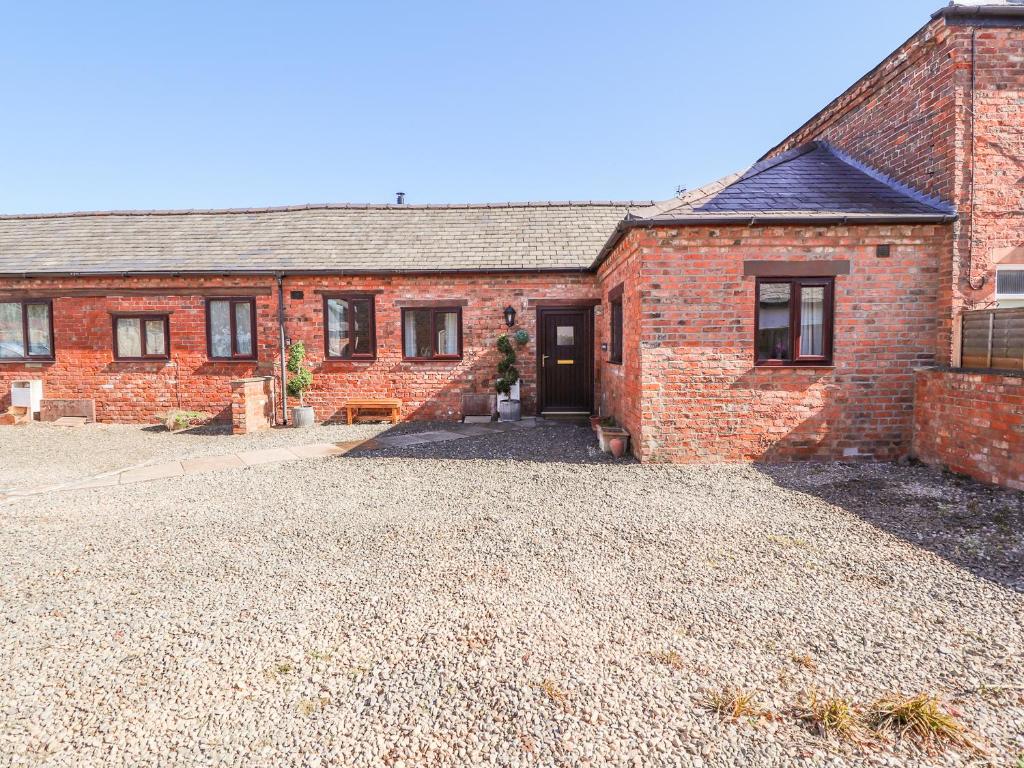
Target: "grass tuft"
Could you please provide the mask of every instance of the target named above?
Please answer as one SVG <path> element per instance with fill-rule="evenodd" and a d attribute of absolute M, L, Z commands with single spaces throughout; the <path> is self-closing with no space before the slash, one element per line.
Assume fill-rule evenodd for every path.
<path fill-rule="evenodd" d="M 875 702 L 870 709 L 869 721 L 877 731 L 894 731 L 899 737 L 909 739 L 927 750 L 933 750 L 948 745 L 977 748 L 967 729 L 951 714 L 944 710 L 938 698 L 925 692 L 912 697 L 890 696 Z"/>
<path fill-rule="evenodd" d="M 665 651 L 656 651 L 650 653 L 650 658 L 654 661 L 668 666 L 676 670 L 681 670 L 685 668 L 685 664 L 682 655 L 674 650 L 669 650 Z"/>
<path fill-rule="evenodd" d="M 794 709 L 795 717 L 823 737 L 844 739 L 850 741 L 859 741 L 862 730 L 860 719 L 853 705 L 846 699 L 836 696 L 822 696 L 816 691 L 811 691 L 806 697 L 804 703 Z"/>
<path fill-rule="evenodd" d="M 761 717 L 767 715 L 756 703 L 756 692 L 743 690 L 730 686 L 724 688 L 711 690 L 705 692 L 701 701 L 702 705 L 710 711 L 714 712 L 724 719 L 734 721 L 744 718 Z"/>

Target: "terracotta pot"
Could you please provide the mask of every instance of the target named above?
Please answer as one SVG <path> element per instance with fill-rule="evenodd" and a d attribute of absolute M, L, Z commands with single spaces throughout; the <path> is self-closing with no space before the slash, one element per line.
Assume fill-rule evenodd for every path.
<path fill-rule="evenodd" d="M 590 423 L 592 428 L 595 432 L 598 430 L 602 417 L 598 415 L 590 415 Z"/>
<path fill-rule="evenodd" d="M 626 448 L 626 440 L 619 437 L 610 439 L 610 446 L 611 452 L 615 459 L 619 459 L 624 456 Z"/>

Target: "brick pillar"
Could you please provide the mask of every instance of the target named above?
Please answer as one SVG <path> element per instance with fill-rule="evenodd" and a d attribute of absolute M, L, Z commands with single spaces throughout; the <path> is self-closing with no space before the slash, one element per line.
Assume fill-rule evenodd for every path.
<path fill-rule="evenodd" d="M 261 377 L 231 381 L 232 393 L 231 401 L 232 429 L 233 434 L 245 434 L 269 429 L 275 422 L 274 381 L 273 377 Z"/>

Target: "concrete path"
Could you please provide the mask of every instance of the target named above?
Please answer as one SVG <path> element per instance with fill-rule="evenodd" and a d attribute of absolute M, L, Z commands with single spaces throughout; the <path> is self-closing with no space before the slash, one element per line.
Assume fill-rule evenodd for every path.
<path fill-rule="evenodd" d="M 450 441 L 489 434 L 535 427 L 539 420 L 531 416 L 518 422 L 496 422 L 480 424 L 454 424 L 444 429 L 391 435 L 386 433 L 369 439 L 329 443 L 317 443 L 192 458 L 122 469 L 67 483 L 0 494 L 0 502 L 58 491 L 110 487 L 186 475 L 202 474 L 215 471 L 304 459 L 344 455 L 357 448 L 376 450 Z"/>

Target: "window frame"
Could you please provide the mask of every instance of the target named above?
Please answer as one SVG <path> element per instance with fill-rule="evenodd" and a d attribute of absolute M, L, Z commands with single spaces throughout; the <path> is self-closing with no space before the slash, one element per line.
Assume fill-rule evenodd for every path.
<path fill-rule="evenodd" d="M 401 315 L 400 330 L 403 360 L 415 362 L 450 361 L 457 361 L 463 359 L 463 320 L 462 307 L 457 305 L 443 305 L 439 304 L 428 306 L 410 306 L 401 308 Z M 431 337 L 434 353 L 431 357 L 411 356 L 406 355 L 405 340 L 406 317 L 409 312 L 426 311 L 431 312 Z M 455 312 L 458 319 L 458 355 L 441 355 L 437 353 L 437 315 Z"/>
<path fill-rule="evenodd" d="M 323 294 L 323 317 L 324 359 L 332 361 L 371 361 L 377 358 L 376 320 L 375 315 L 376 294 L 361 292 L 340 292 L 340 293 Z M 349 302 L 350 306 L 353 301 L 364 301 L 369 303 L 369 319 L 370 353 L 354 353 L 348 356 L 330 355 L 330 337 L 328 304 L 329 300 L 340 300 Z M 348 337 L 350 348 L 355 349 L 354 334 L 354 324 L 350 322 L 349 336 Z"/>
<path fill-rule="evenodd" d="M 834 292 L 835 278 L 831 276 L 817 277 L 760 277 L 756 277 L 754 297 L 754 344 L 753 354 L 755 367 L 781 367 L 810 366 L 829 367 L 834 364 L 833 343 L 835 318 L 834 311 Z M 790 285 L 789 332 L 790 357 L 786 359 L 765 359 L 760 357 L 758 351 L 758 339 L 760 331 L 760 289 L 763 284 L 786 284 Z M 822 332 L 823 338 L 822 355 L 799 355 L 801 326 L 800 321 L 800 293 L 804 287 L 824 287 L 824 299 Z"/>
<path fill-rule="evenodd" d="M 252 296 L 214 296 L 206 298 L 206 321 L 207 353 L 208 359 L 219 361 L 252 361 L 257 360 L 258 352 L 257 314 L 256 299 Z M 212 347 L 212 322 L 211 303 L 225 301 L 229 303 L 230 334 L 232 354 L 227 357 L 214 355 Z M 252 354 L 242 355 L 237 352 L 237 334 L 235 304 L 248 303 L 251 307 L 252 329 Z"/>
<path fill-rule="evenodd" d="M 112 315 L 113 350 L 115 361 L 165 361 L 170 359 L 170 326 L 168 313 L 144 313 L 116 313 Z M 118 324 L 119 320 L 140 320 L 140 337 L 142 356 L 121 356 L 118 344 Z M 158 355 L 147 354 L 145 350 L 147 349 L 146 336 L 147 338 L 146 321 L 161 320 L 164 326 L 164 337 L 165 347 L 164 352 Z"/>
<path fill-rule="evenodd" d="M 624 308 L 623 303 L 624 286 L 621 284 L 609 292 L 608 296 L 609 310 L 609 342 L 607 362 L 614 365 L 623 365 Z"/>
<path fill-rule="evenodd" d="M 24 354 L 19 357 L 6 357 L 0 358 L 0 364 L 7 363 L 40 362 L 53 362 L 56 358 L 56 350 L 54 330 L 53 303 L 52 299 L 0 299 L 0 304 L 20 304 L 22 315 L 22 343 Z M 30 354 L 28 315 L 27 307 L 33 305 L 43 305 L 47 307 L 49 326 L 49 353 L 45 355 Z"/>

